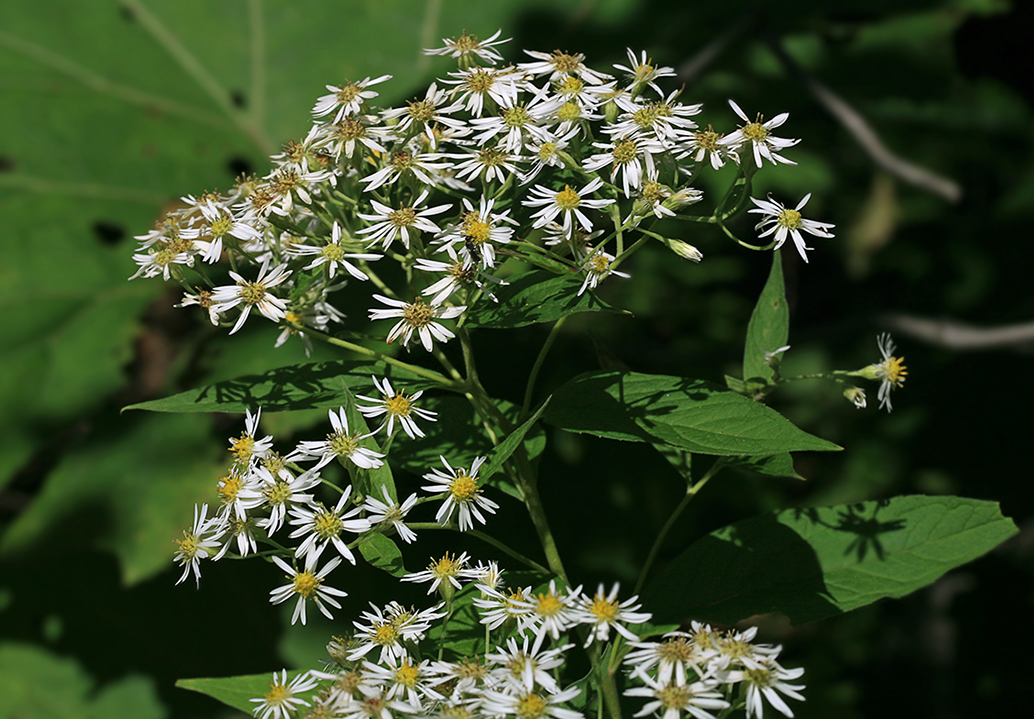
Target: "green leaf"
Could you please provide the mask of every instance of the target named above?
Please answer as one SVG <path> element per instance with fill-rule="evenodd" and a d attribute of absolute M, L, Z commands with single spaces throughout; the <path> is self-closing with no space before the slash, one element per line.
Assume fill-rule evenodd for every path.
<path fill-rule="evenodd" d="M 1002 516 L 997 503 L 949 496 L 904 496 L 886 500 L 766 513 L 722 528 L 693 543 L 649 583 L 642 596 L 645 609 L 654 612 L 654 621 L 679 622 L 691 618 L 728 625 L 753 615 L 774 612 L 784 614 L 796 625 L 840 614 L 887 597 L 901 597 L 935 581 L 946 572 L 984 554 L 1018 532 L 1013 522 Z"/>
<path fill-rule="evenodd" d="M 370 564 L 396 577 L 406 576 L 407 572 L 404 566 L 402 554 L 395 542 L 391 538 L 379 533 L 372 533 L 364 536 L 358 546 L 361 554 Z"/>
<path fill-rule="evenodd" d="M 621 372 L 583 373 L 554 392 L 552 401 L 544 416 L 545 421 L 569 431 L 593 434 L 602 437 L 627 441 L 660 442 L 696 453 L 730 456 L 763 455 L 805 450 L 826 451 L 841 449 L 838 446 L 802 431 L 773 410 L 736 393 L 705 381 L 671 376 Z"/>
<path fill-rule="evenodd" d="M 280 672 L 259 674 L 212 678 L 193 678 L 181 679 L 176 682 L 176 687 L 205 694 L 229 706 L 240 710 L 251 716 L 257 704 L 250 699 L 260 698 L 272 688 L 273 676 L 280 677 Z M 287 671 L 287 683 L 292 680 L 301 672 L 297 671 Z M 302 693 L 301 698 L 308 700 L 310 695 Z"/>
<path fill-rule="evenodd" d="M 551 398 L 547 398 L 530 418 L 517 428 L 489 453 L 485 462 L 481 467 L 480 476 L 482 480 L 489 480 L 495 474 L 501 471 L 506 461 L 524 442 L 525 437 L 542 415 Z"/>
<path fill-rule="evenodd" d="M 131 717 L 135 719 L 162 719 L 167 715 L 151 679 L 137 675 L 130 675 L 98 688 L 75 659 L 57 656 L 38 646 L 11 642 L 0 644 L 0 717 L 14 719 L 22 717 L 36 719 L 109 719 L 113 717 Z"/>
<path fill-rule="evenodd" d="M 760 379 L 766 384 L 770 382 L 774 375 L 774 370 L 765 360 L 765 354 L 787 345 L 789 326 L 789 312 L 786 300 L 780 252 L 774 251 L 771 271 L 749 321 L 744 351 L 743 376 L 745 381 Z"/>
<path fill-rule="evenodd" d="M 382 488 L 386 488 L 389 498 L 397 501 L 397 493 L 391 469 L 386 460 L 379 467 L 368 470 L 359 468 L 350 462 L 345 463 L 357 491 L 364 496 L 371 495 L 380 500 L 384 499 Z M 371 433 L 364 416 L 358 411 L 354 396 L 345 386 L 342 390 L 342 405 L 345 409 L 350 433 L 366 435 Z M 360 441 L 359 446 L 379 452 L 382 448 L 371 435 Z"/>
<path fill-rule="evenodd" d="M 189 527 L 193 505 L 199 501 L 212 501 L 217 480 L 225 474 L 227 454 L 210 436 L 210 422 L 184 416 L 137 415 L 118 423 L 118 436 L 77 448 L 64 456 L 28 509 L 19 515 L 0 541 L 0 553 L 18 553 L 39 540 L 82 542 L 81 537 L 57 535 L 71 520 L 84 523 L 95 546 L 112 551 L 120 559 L 123 581 L 132 585 L 172 566 L 173 540 L 182 537 L 182 528 Z"/>
<path fill-rule="evenodd" d="M 387 377 L 392 380 L 392 385 L 408 392 L 441 387 L 438 383 L 420 377 L 406 370 L 374 361 L 347 361 L 316 362 L 274 369 L 261 374 L 248 375 L 216 383 L 161 399 L 130 405 L 124 409 L 139 409 L 160 412 L 242 412 L 259 407 L 269 412 L 343 407 L 346 391 L 367 394 L 374 391 L 370 376 Z"/>
<path fill-rule="evenodd" d="M 494 291 L 500 302 L 483 302 L 468 312 L 466 325 L 473 328 L 504 328 L 519 327 L 537 323 L 551 322 L 574 313 L 589 311 L 621 313 L 625 311 L 605 303 L 590 292 L 577 295 L 583 279 L 573 275 L 556 275 L 544 270 L 533 270 L 508 279 L 508 284 Z"/>
<path fill-rule="evenodd" d="M 781 453 L 773 455 L 731 458 L 728 462 L 728 466 L 746 469 L 766 476 L 791 478 L 803 480 L 804 478 L 797 474 L 794 468 L 792 457 L 789 453 Z"/>

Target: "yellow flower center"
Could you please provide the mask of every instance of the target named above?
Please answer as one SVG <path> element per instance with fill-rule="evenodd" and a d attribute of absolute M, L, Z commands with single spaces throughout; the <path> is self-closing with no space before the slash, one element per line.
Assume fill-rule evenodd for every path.
<path fill-rule="evenodd" d="M 619 612 L 619 605 L 617 601 L 609 601 L 604 596 L 597 594 L 589 608 L 589 612 L 597 618 L 597 623 L 608 623 L 613 622 L 617 619 Z"/>
<path fill-rule="evenodd" d="M 229 215 L 224 214 L 212 222 L 209 231 L 212 237 L 216 238 L 220 238 L 224 236 L 232 229 L 233 221 Z"/>
<path fill-rule="evenodd" d="M 581 64 L 581 56 L 564 53 L 560 51 L 554 51 L 553 56 L 551 61 L 554 68 L 559 71 L 564 72 L 571 73 L 579 71 Z"/>
<path fill-rule="evenodd" d="M 798 230 L 802 225 L 802 219 L 799 211 L 790 209 L 783 209 L 777 217 L 777 224 L 790 230 Z"/>
<path fill-rule="evenodd" d="M 291 494 L 291 490 L 287 483 L 278 479 L 273 485 L 263 490 L 263 494 L 268 502 L 271 506 L 278 506 L 287 502 Z"/>
<path fill-rule="evenodd" d="M 393 152 L 390 163 L 393 167 L 400 171 L 404 171 L 409 169 L 415 165 L 415 162 L 409 152 L 401 151 Z"/>
<path fill-rule="evenodd" d="M 567 101 L 557 112 L 557 118 L 563 122 L 570 122 L 579 119 L 582 115 L 582 107 L 573 101 Z"/>
<path fill-rule="evenodd" d="M 229 504 L 235 501 L 239 492 L 243 485 L 243 478 L 231 475 L 221 479 L 217 487 L 217 491 L 222 500 L 223 504 Z"/>
<path fill-rule="evenodd" d="M 287 686 L 279 683 L 274 683 L 271 687 L 269 691 L 264 694 L 265 701 L 268 706 L 282 706 L 291 696 Z"/>
<path fill-rule="evenodd" d="M 718 140 L 723 136 L 709 128 L 708 130 L 702 130 L 694 133 L 695 141 L 698 146 L 710 152 L 715 152 L 719 150 Z"/>
<path fill-rule="evenodd" d="M 478 157 L 481 163 L 487 167 L 502 165 L 506 160 L 506 153 L 495 147 L 487 147 L 478 151 Z"/>
<path fill-rule="evenodd" d="M 164 248 L 152 254 L 152 260 L 154 264 L 161 267 L 165 267 L 173 261 L 176 253 L 168 248 Z"/>
<path fill-rule="evenodd" d="M 540 615 L 545 617 L 554 616 L 560 613 L 564 606 L 559 597 L 550 593 L 545 594 L 539 594 L 536 608 L 536 612 Z"/>
<path fill-rule="evenodd" d="M 504 124 L 510 127 L 521 127 L 529 123 L 532 118 L 525 107 L 519 105 L 505 109 L 502 116 Z"/>
<path fill-rule="evenodd" d="M 343 457 L 348 457 L 358 449 L 361 435 L 349 435 L 342 432 L 336 432 L 327 435 L 326 439 L 329 448 L 336 456 Z"/>
<path fill-rule="evenodd" d="M 491 230 L 491 225 L 483 220 L 478 212 L 468 212 L 463 221 L 461 232 L 465 239 L 478 245 L 482 245 L 490 238 Z"/>
<path fill-rule="evenodd" d="M 341 89 L 336 92 L 337 99 L 343 104 L 347 104 L 353 101 L 361 93 L 361 88 L 357 85 L 353 83 L 349 83 L 344 85 Z"/>
<path fill-rule="evenodd" d="M 430 306 L 424 304 L 420 297 L 416 302 L 406 306 L 403 310 L 402 318 L 412 328 L 418 329 L 430 324 L 433 319 L 433 311 Z M 408 409 L 408 400 L 406 400 L 406 405 Z"/>
<path fill-rule="evenodd" d="M 312 597 L 316 593 L 319 586 L 323 580 L 318 578 L 309 571 L 305 571 L 296 575 L 293 580 L 294 591 L 307 599 Z"/>
<path fill-rule="evenodd" d="M 385 407 L 388 413 L 397 416 L 408 416 L 412 410 L 410 400 L 400 392 L 385 400 Z"/>
<path fill-rule="evenodd" d="M 627 139 L 616 142 L 612 154 L 615 164 L 627 164 L 635 160 L 637 153 L 637 146 L 634 140 Z"/>
<path fill-rule="evenodd" d="M 745 125 L 741 130 L 744 136 L 753 143 L 762 143 L 766 141 L 769 135 L 769 131 L 764 125 L 759 122 L 755 122 Z"/>
<path fill-rule="evenodd" d="M 454 557 L 447 552 L 442 558 L 430 564 L 428 569 L 436 578 L 440 579 L 457 576 L 459 572 L 462 568 L 462 564 Z"/>
<path fill-rule="evenodd" d="M 338 536 L 343 528 L 343 522 L 339 516 L 322 507 L 314 517 L 313 524 L 313 528 L 316 534 L 322 539 L 328 539 Z"/>
<path fill-rule="evenodd" d="M 881 367 L 883 376 L 890 382 L 898 387 L 903 386 L 907 373 L 907 369 L 903 357 L 899 358 L 893 356 L 883 362 Z"/>
<path fill-rule="evenodd" d="M 658 654 L 662 662 L 672 663 L 687 662 L 693 658 L 695 651 L 694 646 L 688 642 L 683 638 L 677 638 L 670 641 L 663 642 L 658 648 Z"/>
<path fill-rule="evenodd" d="M 539 719 L 547 715 L 548 705 L 545 699 L 535 693 L 532 693 L 521 696 L 518 700 L 516 710 L 517 716 L 527 719 Z"/>
<path fill-rule="evenodd" d="M 340 245 L 335 243 L 330 243 L 322 248 L 321 255 L 328 260 L 332 262 L 343 260 L 346 253 Z"/>
<path fill-rule="evenodd" d="M 238 295 L 243 303 L 253 305 L 262 302 L 265 298 L 266 290 L 263 284 L 256 282 L 238 281 Z"/>
<path fill-rule="evenodd" d="M 239 462 L 244 462 L 250 459 L 252 455 L 255 443 L 254 438 L 250 435 L 246 434 L 242 434 L 239 438 L 231 439 L 231 451 Z"/>
<path fill-rule="evenodd" d="M 464 474 L 460 474 L 451 481 L 449 488 L 450 492 L 457 503 L 467 503 L 473 501 L 481 491 L 477 484 L 477 479 Z"/>
<path fill-rule="evenodd" d="M 584 83 L 578 76 L 566 76 L 562 81 L 558 82 L 556 88 L 558 93 L 563 94 L 575 95 L 583 91 L 584 87 Z"/>
<path fill-rule="evenodd" d="M 408 661 L 404 661 L 396 671 L 394 677 L 396 683 L 409 688 L 415 687 L 419 678 L 419 669 L 409 664 Z"/>
<path fill-rule="evenodd" d="M 361 122 L 352 118 L 348 118 L 341 121 L 334 126 L 333 133 L 335 138 L 343 142 L 358 140 L 366 135 L 366 128 Z"/>
<path fill-rule="evenodd" d="M 479 41 L 476 35 L 468 35 L 464 30 L 459 37 L 452 40 L 452 47 L 464 54 L 469 53 L 478 48 Z"/>
<path fill-rule="evenodd" d="M 409 102 L 408 113 L 413 119 L 423 123 L 430 121 L 434 117 L 436 106 L 434 101 L 426 100 L 414 101 Z"/>
<path fill-rule="evenodd" d="M 668 709 L 681 709 L 688 705 L 692 697 L 692 692 L 688 686 L 669 685 L 656 692 L 656 697 L 660 702 L 663 708 Z"/>
<path fill-rule="evenodd" d="M 557 193 L 555 200 L 558 207 L 563 210 L 568 211 L 575 209 L 580 205 L 581 199 L 577 192 L 569 187 L 571 186 L 565 186 L 564 190 Z"/>
<path fill-rule="evenodd" d="M 173 540 L 179 547 L 179 552 L 188 559 L 194 558 L 200 550 L 198 535 L 184 531 L 184 540 Z"/>
<path fill-rule="evenodd" d="M 467 89 L 475 93 L 485 93 L 491 88 L 495 80 L 495 74 L 487 71 L 482 68 L 477 68 L 464 79 L 464 84 Z"/>
<path fill-rule="evenodd" d="M 399 636 L 399 630 L 391 623 L 384 623 L 376 626 L 371 639 L 374 643 L 383 646 L 389 646 L 395 644 Z"/>

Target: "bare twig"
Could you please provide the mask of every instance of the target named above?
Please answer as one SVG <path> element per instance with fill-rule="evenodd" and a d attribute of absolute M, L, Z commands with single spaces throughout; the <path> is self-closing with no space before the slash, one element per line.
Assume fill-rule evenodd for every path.
<path fill-rule="evenodd" d="M 819 103 L 844 126 L 877 165 L 892 175 L 912 185 L 953 203 L 958 202 L 962 195 L 962 188 L 955 182 L 897 156 L 886 147 L 874 129 L 863 116 L 842 98 L 817 80 L 796 62 L 785 50 L 777 38 L 768 31 L 762 35 L 771 50 L 789 72 L 799 80 L 814 96 Z"/>
<path fill-rule="evenodd" d="M 677 78 L 686 84 L 691 84 L 726 48 L 735 39 L 746 32 L 755 22 L 755 15 L 748 15 L 716 37 L 690 58 L 679 65 L 677 69 Z"/>
<path fill-rule="evenodd" d="M 892 314 L 881 318 L 880 323 L 896 332 L 922 340 L 934 345 L 959 350 L 981 350 L 1003 348 L 1018 348 L 1029 349 L 1034 347 L 1034 322 L 989 328 L 977 327 L 949 319 L 938 320 L 902 314 Z"/>

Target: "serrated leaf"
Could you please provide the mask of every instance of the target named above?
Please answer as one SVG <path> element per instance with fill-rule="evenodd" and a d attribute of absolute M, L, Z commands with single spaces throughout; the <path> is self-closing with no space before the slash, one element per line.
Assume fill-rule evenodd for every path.
<path fill-rule="evenodd" d="M 823 451 L 838 450 L 838 446 L 802 431 L 772 409 L 712 383 L 686 378 L 625 372 L 605 372 L 582 374 L 554 392 L 552 401 L 544 416 L 545 421 L 569 431 L 593 434 L 601 437 L 629 441 L 659 442 L 702 454 L 737 456 L 763 455 L 806 450 Z"/>
<path fill-rule="evenodd" d="M 275 369 L 261 374 L 248 375 L 216 383 L 161 399 L 130 405 L 124 409 L 138 409 L 159 412 L 240 412 L 259 407 L 269 412 L 342 407 L 345 390 L 364 394 L 373 391 L 371 376 L 391 378 L 393 386 L 398 384 L 408 392 L 441 387 L 438 383 L 425 379 L 406 370 L 374 361 L 370 362 L 346 360 L 308 363 Z"/>
<path fill-rule="evenodd" d="M 361 554 L 370 564 L 396 577 L 406 576 L 407 572 L 404 566 L 402 554 L 395 542 L 390 538 L 378 533 L 364 535 L 358 546 Z"/>
<path fill-rule="evenodd" d="M 190 678 L 177 680 L 175 686 L 179 688 L 202 693 L 232 707 L 251 715 L 257 706 L 251 699 L 260 698 L 271 689 L 274 674 L 279 678 L 280 672 L 258 674 L 209 678 Z M 295 671 L 287 671 L 288 683 L 301 672 Z M 301 698 L 308 700 L 310 695 L 302 694 Z"/>
<path fill-rule="evenodd" d="M 550 322 L 575 313 L 588 311 L 621 313 L 625 311 L 605 303 L 589 291 L 578 296 L 582 281 L 581 277 L 570 275 L 556 275 L 544 270 L 532 270 L 509 279 L 508 284 L 494 291 L 499 303 L 484 302 L 468 311 L 466 325 L 473 328 L 506 328 L 519 327 L 537 323 Z"/>
<path fill-rule="evenodd" d="M 789 329 L 789 312 L 786 300 L 780 252 L 774 251 L 770 273 L 760 295 L 749 322 L 744 351 L 743 376 L 744 381 L 760 379 L 766 384 L 774 377 L 774 370 L 765 359 L 765 353 L 784 347 L 787 343 Z"/>
<path fill-rule="evenodd" d="M 935 581 L 946 572 L 984 554 L 1018 531 L 1013 522 L 1001 515 L 998 503 L 955 497 L 904 496 L 885 500 L 818 508 L 784 510 L 761 515 L 722 528 L 693 543 L 649 583 L 642 596 L 644 607 L 654 613 L 654 621 L 680 622 L 689 618 L 728 625 L 757 614 L 779 612 L 796 625 L 844 613 L 886 597 L 901 597 Z"/>

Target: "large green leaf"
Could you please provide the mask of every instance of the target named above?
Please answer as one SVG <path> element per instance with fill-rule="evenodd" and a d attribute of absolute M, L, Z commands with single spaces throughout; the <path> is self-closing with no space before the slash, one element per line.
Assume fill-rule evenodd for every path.
<path fill-rule="evenodd" d="M 280 672 L 269 673 L 226 677 L 181 679 L 176 682 L 177 687 L 201 693 L 210 696 L 227 705 L 251 715 L 258 705 L 250 700 L 260 698 L 271 689 L 274 674 L 279 682 Z M 301 672 L 295 671 L 287 671 L 287 682 L 292 680 Z M 302 699 L 309 700 L 309 695 L 301 694 Z"/>
<path fill-rule="evenodd" d="M 484 301 L 469 311 L 466 322 L 468 326 L 478 328 L 509 328 L 554 321 L 575 313 L 588 311 L 625 312 L 601 301 L 591 292 L 577 294 L 581 286 L 581 277 L 567 275 L 556 275 L 544 270 L 532 270 L 509 279 L 508 284 L 494 291 L 499 303 Z"/>
<path fill-rule="evenodd" d="M 780 251 L 772 252 L 772 267 L 767 281 L 760 295 L 749 322 L 744 351 L 743 380 L 760 379 L 767 383 L 772 379 L 774 372 L 772 367 L 766 360 L 766 354 L 786 345 L 789 331 L 789 312 L 785 293 Z"/>
<path fill-rule="evenodd" d="M 136 675 L 130 675 L 99 688 L 94 688 L 94 682 L 74 659 L 56 656 L 44 648 L 12 642 L 0 644 L 0 717 L 7 719 L 28 718 L 35 719 L 109 719 L 113 717 L 130 717 L 134 719 L 161 719 L 167 715 L 151 679 Z"/>
<path fill-rule="evenodd" d="M 567 430 L 627 441 L 661 442 L 693 452 L 715 455 L 746 456 L 808 450 L 826 451 L 840 449 L 836 445 L 804 432 L 773 410 L 738 394 L 702 380 L 627 372 L 585 373 L 559 388 L 544 416 L 545 421 Z"/>
<path fill-rule="evenodd" d="M 901 597 L 931 583 L 950 570 L 982 555 L 1019 531 L 1011 520 L 1002 516 L 997 503 L 949 496 L 904 496 L 888 500 L 768 513 L 724 527 L 693 543 L 649 583 L 643 595 L 644 605 L 654 613 L 654 621 L 684 621 L 687 617 L 729 625 L 752 615 L 775 612 L 786 615 L 795 625 L 843 613 L 886 597 Z"/>
<path fill-rule="evenodd" d="M 390 538 L 378 533 L 366 535 L 358 546 L 361 554 L 370 564 L 396 577 L 406 576 L 407 572 L 403 564 L 403 557 L 396 543 Z"/>
<path fill-rule="evenodd" d="M 420 377 L 403 369 L 372 361 L 331 361 L 308 363 L 275 369 L 261 374 L 244 376 L 206 386 L 161 399 L 131 405 L 125 409 L 141 409 L 159 412 L 231 412 L 242 413 L 247 409 L 261 408 L 265 411 L 287 411 L 334 408 L 344 405 L 345 392 L 368 394 L 376 393 L 370 376 L 389 377 L 395 389 L 403 389 L 408 393 L 418 390 L 440 387 L 438 383 Z"/>
<path fill-rule="evenodd" d="M 119 437 L 73 450 L 62 459 L 37 498 L 11 525 L 0 543 L 0 553 L 16 553 L 58 531 L 74 518 L 79 535 L 73 540 L 51 537 L 51 541 L 90 542 L 115 554 L 120 560 L 124 582 L 136 583 L 170 567 L 175 546 L 173 542 L 189 524 L 194 503 L 205 496 L 216 499 L 215 486 L 225 470 L 228 456 L 210 437 L 210 423 L 185 416 L 163 416 L 136 415 L 124 419 Z"/>

